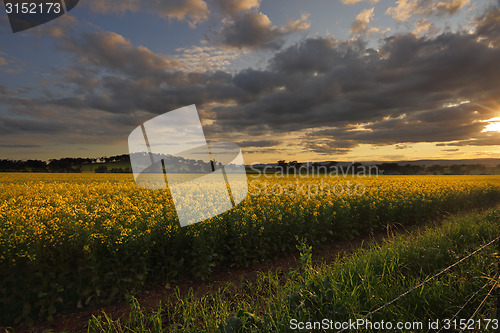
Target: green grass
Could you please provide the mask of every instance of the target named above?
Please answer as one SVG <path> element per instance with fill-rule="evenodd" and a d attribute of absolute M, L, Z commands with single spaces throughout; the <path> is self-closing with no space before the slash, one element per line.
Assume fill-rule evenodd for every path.
<path fill-rule="evenodd" d="M 164 302 L 165 306 L 152 313 L 143 310 L 134 298 L 132 302 L 131 313 L 128 318 L 114 319 L 105 314 L 92 318 L 89 322 L 89 332 L 158 332 L 165 329 L 172 332 L 265 332 L 269 331 L 282 332 L 292 331 L 289 327 L 290 320 L 306 321 L 320 321 L 324 318 L 339 321 L 360 318 L 480 247 L 500 234 L 500 207 L 479 213 L 450 217 L 443 223 L 412 234 L 393 238 L 360 250 L 350 256 L 339 258 L 331 263 L 313 263 L 311 257 L 312 248 L 304 243 L 300 247 L 302 268 L 286 273 L 275 271 L 260 273 L 256 281 L 243 281 L 238 284 L 228 284 L 214 292 L 196 296 L 192 291 L 182 296 L 178 291 Z M 498 248 L 496 242 L 477 254 L 418 289 L 373 315 L 370 321 L 422 321 L 426 326 L 428 320 L 451 318 L 466 302 L 468 298 L 497 274 Z M 461 312 L 458 318 L 469 319 L 494 283 L 489 284 Z M 489 298 L 475 319 L 495 318 L 493 299 Z M 481 328 L 483 332 L 494 331 Z"/>

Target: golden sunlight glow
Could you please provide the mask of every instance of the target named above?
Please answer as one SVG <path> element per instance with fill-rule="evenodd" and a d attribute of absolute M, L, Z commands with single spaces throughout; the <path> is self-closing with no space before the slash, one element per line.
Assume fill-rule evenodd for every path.
<path fill-rule="evenodd" d="M 489 123 L 483 130 L 482 132 L 500 132 L 500 117 L 496 117 L 485 121 Z"/>

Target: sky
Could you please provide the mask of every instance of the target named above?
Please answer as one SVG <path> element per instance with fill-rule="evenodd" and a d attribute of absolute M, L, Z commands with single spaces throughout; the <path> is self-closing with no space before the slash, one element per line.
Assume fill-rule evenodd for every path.
<path fill-rule="evenodd" d="M 81 0 L 73 10 L 57 19 L 29 30 L 12 33 L 5 10 L 0 11 L 0 159 L 41 159 L 108 156 L 128 153 L 127 139 L 130 133 L 144 122 L 172 110 L 193 104 L 197 107 L 207 140 L 237 143 L 242 149 L 245 163 L 267 163 L 279 160 L 318 161 L 385 161 L 431 159 L 500 158 L 500 0 L 301 0 L 182 0 L 168 1 L 146 0 Z"/>

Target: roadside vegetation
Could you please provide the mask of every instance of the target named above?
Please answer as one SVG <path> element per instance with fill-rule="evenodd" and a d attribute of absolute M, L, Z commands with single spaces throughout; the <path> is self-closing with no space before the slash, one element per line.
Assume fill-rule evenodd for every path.
<path fill-rule="evenodd" d="M 141 309 L 140 304 L 132 297 L 130 314 L 119 320 L 104 313 L 89 320 L 88 328 L 90 332 L 160 332 L 165 330 L 171 332 L 289 332 L 299 322 L 320 322 L 325 318 L 337 322 L 345 322 L 358 319 L 378 308 L 491 241 L 500 235 L 500 208 L 495 208 L 484 212 L 450 217 L 441 225 L 431 225 L 415 233 L 395 237 L 362 249 L 351 255 L 339 258 L 333 262 L 313 263 L 311 253 L 315 250 L 304 241 L 299 244 L 301 268 L 290 272 L 270 271 L 260 273 L 256 281 L 242 281 L 236 288 L 232 283 L 220 288 L 215 292 L 195 296 L 192 292 L 182 296 L 178 293 L 164 301 L 164 305 L 153 311 Z M 381 321 L 421 323 L 425 326 L 423 330 L 415 329 L 397 330 L 403 332 L 430 331 L 426 327 L 430 321 L 439 320 L 440 329 L 446 325 L 445 319 L 453 319 L 457 313 L 456 325 L 460 326 L 459 319 L 473 319 L 475 331 L 494 332 L 497 322 L 487 320 L 496 318 L 494 297 L 484 298 L 498 280 L 498 240 L 449 270 L 374 314 L 369 319 L 372 323 Z M 357 329 L 362 332 L 371 330 Z"/>

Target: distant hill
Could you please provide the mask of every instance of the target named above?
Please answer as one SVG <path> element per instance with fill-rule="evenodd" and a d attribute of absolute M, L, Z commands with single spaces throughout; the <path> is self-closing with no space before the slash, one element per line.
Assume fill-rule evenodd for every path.
<path fill-rule="evenodd" d="M 434 159 L 412 160 L 390 161 L 333 161 L 311 162 L 302 162 L 302 164 L 307 165 L 311 165 L 314 163 L 322 165 L 326 165 L 335 162 L 339 166 L 346 166 L 350 165 L 354 162 L 358 162 L 364 165 L 374 165 L 386 163 L 395 163 L 402 166 L 405 165 L 432 166 L 433 165 L 447 166 L 456 165 L 474 165 L 478 164 L 488 166 L 495 166 L 500 165 L 500 158 L 483 158 L 479 159 L 460 159 L 456 160 L 448 159 Z M 272 166 L 277 166 L 277 163 L 265 163 L 263 164 L 253 164 L 257 167 Z"/>
<path fill-rule="evenodd" d="M 276 163 L 262 164 L 253 164 L 247 166 L 247 171 L 251 173 L 272 172 L 283 172 L 289 174 L 301 173 L 302 174 L 314 173 L 314 172 L 326 174 L 332 173 L 336 174 L 340 171 L 344 174 L 348 174 L 352 172 L 369 172 L 370 168 L 376 168 L 378 174 L 393 175 L 423 175 L 427 174 L 432 175 L 491 175 L 500 173 L 500 159 L 489 158 L 487 159 L 470 159 L 448 160 L 441 159 L 431 160 L 397 161 L 365 161 L 361 162 L 351 161 L 334 161 L 312 162 L 285 161 L 281 160 Z"/>
<path fill-rule="evenodd" d="M 459 159 L 457 160 L 439 159 L 415 160 L 411 161 L 382 161 L 360 162 L 360 163 L 369 165 L 385 163 L 396 163 L 400 165 L 408 165 L 406 164 L 423 166 L 436 165 L 446 166 L 457 165 L 461 165 L 463 164 L 468 165 L 472 165 L 479 164 L 489 166 L 496 166 L 500 164 L 500 158 L 483 158 L 479 159 Z"/>

